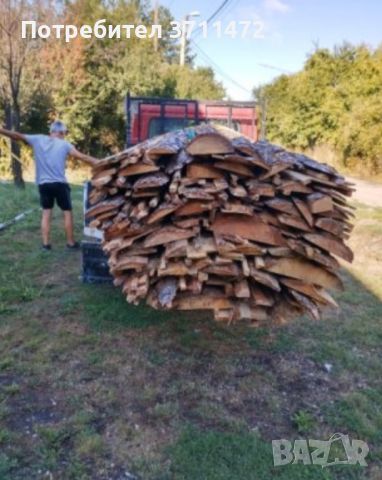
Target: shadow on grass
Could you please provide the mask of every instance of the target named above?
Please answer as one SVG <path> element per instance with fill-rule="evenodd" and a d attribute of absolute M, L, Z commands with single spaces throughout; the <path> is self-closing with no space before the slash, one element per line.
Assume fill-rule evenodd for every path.
<path fill-rule="evenodd" d="M 83 294 L 82 296 L 87 317 L 92 327 L 101 330 L 105 330 L 125 328 L 142 329 L 153 326 L 157 326 L 176 318 L 176 314 L 172 312 L 156 311 L 145 305 L 134 306 L 127 303 L 119 289 L 109 285 L 87 285 L 82 287 Z"/>

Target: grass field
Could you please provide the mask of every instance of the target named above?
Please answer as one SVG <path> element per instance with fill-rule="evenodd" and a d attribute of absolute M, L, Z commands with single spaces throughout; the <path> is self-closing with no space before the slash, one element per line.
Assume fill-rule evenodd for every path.
<path fill-rule="evenodd" d="M 321 323 L 302 318 L 285 327 L 267 329 L 229 328 L 213 323 L 206 314 L 164 313 L 127 305 L 118 290 L 108 286 L 84 286 L 80 280 L 80 252 L 65 252 L 59 211 L 55 212 L 52 253 L 40 251 L 38 210 L 0 235 L 0 480 L 44 479 L 81 480 L 113 479 L 198 480 L 345 480 L 382 478 L 382 210 L 358 205 L 356 227 L 350 243 L 357 256 L 351 269 L 342 271 L 346 290 L 337 296 L 342 311 L 328 313 Z M 369 443 L 368 468 L 347 465 L 324 468 L 307 465 L 273 466 L 271 440 L 305 438 L 326 440 L 337 431 Z M 0 185 L 0 223 L 32 205 L 38 207 L 35 188 L 29 185 L 25 192 L 15 191 L 11 185 Z M 81 234 L 81 189 L 73 188 L 78 238 Z"/>

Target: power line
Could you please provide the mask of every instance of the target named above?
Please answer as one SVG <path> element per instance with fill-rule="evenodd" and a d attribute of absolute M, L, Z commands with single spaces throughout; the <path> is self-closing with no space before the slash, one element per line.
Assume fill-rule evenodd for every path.
<path fill-rule="evenodd" d="M 215 17 L 233 0 L 224 0 L 220 5 L 214 12 L 206 21 L 207 26 Z M 199 27 L 193 31 L 192 36 L 199 34 L 202 29 L 202 27 Z"/>
<path fill-rule="evenodd" d="M 222 10 L 231 0 L 224 0 L 220 6 L 216 10 L 207 20 L 207 24 L 209 24 Z"/>
<path fill-rule="evenodd" d="M 237 87 L 250 94 L 253 94 L 250 90 L 239 83 L 223 70 L 222 69 L 217 63 L 208 56 L 208 54 L 201 49 L 198 44 L 196 44 L 192 39 L 191 41 L 196 48 L 204 58 L 206 62 L 209 66 L 213 66 L 219 73 L 220 75 L 233 84 L 237 86 Z"/>
<path fill-rule="evenodd" d="M 289 74 L 293 73 L 291 71 L 281 68 L 268 64 L 260 63 L 258 63 L 259 66 L 270 69 L 278 71 L 284 73 Z"/>
<path fill-rule="evenodd" d="M 222 21 L 226 18 L 229 12 L 237 6 L 240 1 L 241 0 L 236 0 L 227 8 L 225 10 L 223 14 L 220 19 Z"/>
<path fill-rule="evenodd" d="M 213 66 L 218 73 L 227 80 L 231 82 L 233 84 L 247 93 L 252 94 L 250 90 L 239 83 L 228 74 L 217 64 L 196 44 L 193 45 L 198 49 L 200 53 L 204 58 L 206 62 L 209 66 Z"/>

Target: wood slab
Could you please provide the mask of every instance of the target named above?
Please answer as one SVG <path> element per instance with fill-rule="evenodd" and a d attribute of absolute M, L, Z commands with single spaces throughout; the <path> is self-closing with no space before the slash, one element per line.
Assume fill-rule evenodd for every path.
<path fill-rule="evenodd" d="M 272 260 L 268 266 L 266 266 L 266 270 L 273 273 L 284 276 L 302 280 L 305 282 L 321 286 L 325 288 L 329 288 L 342 289 L 342 284 L 339 278 L 333 274 L 309 261 L 297 258 L 282 258 L 278 259 Z"/>
<path fill-rule="evenodd" d="M 190 142 L 186 148 L 187 153 L 191 155 L 200 156 L 218 154 L 223 154 L 234 153 L 234 149 L 230 141 L 223 136 L 216 133 L 205 133 L 197 136 Z"/>
<path fill-rule="evenodd" d="M 279 230 L 263 222 L 258 215 L 254 215 L 250 221 L 246 216 L 231 214 L 218 214 L 211 227 L 214 233 L 219 234 L 230 232 L 232 234 L 238 235 L 249 240 L 253 240 L 270 245 L 282 246 L 286 246 L 286 242 Z"/>

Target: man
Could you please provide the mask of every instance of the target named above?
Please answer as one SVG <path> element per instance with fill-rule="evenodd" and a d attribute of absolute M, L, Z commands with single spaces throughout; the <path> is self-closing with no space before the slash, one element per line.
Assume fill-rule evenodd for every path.
<path fill-rule="evenodd" d="M 93 165 L 97 162 L 97 159 L 84 154 L 75 149 L 65 138 L 67 131 L 65 124 L 60 121 L 54 121 L 50 127 L 50 135 L 28 135 L 0 128 L 0 134 L 4 135 L 15 141 L 21 141 L 26 143 L 33 148 L 34 158 L 36 169 L 36 182 L 38 186 L 40 197 L 40 203 L 43 210 L 41 223 L 42 241 L 42 248 L 45 250 L 51 250 L 50 237 L 50 227 L 52 212 L 55 202 L 63 210 L 64 218 L 64 223 L 68 249 L 75 249 L 79 248 L 79 244 L 74 240 L 72 206 L 70 192 L 70 188 L 65 175 L 66 162 L 69 155 L 88 164 Z"/>

